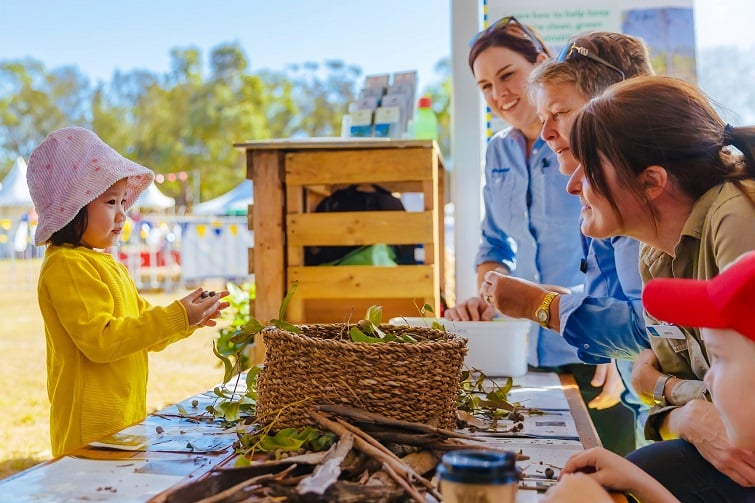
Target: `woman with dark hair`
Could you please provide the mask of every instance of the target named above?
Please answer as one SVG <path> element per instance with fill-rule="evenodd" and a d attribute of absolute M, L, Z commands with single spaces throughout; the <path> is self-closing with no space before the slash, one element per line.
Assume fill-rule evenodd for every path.
<path fill-rule="evenodd" d="M 481 240 L 475 263 L 479 287 L 490 270 L 535 282 L 570 287 L 581 285 L 584 279 L 580 267 L 582 248 L 578 225 L 579 204 L 563 191 L 568 178 L 560 173 L 555 155 L 539 136 L 541 125 L 528 92 L 528 79 L 533 69 L 552 55 L 535 31 L 512 17 L 504 17 L 476 35 L 470 43 L 469 66 L 486 103 L 491 111 L 511 126 L 490 137 L 486 152 L 483 220 Z M 604 444 L 620 451 L 612 442 L 617 436 L 617 413 L 631 434 L 632 414 L 617 406 L 623 386 L 614 366 L 606 364 L 596 367 L 583 364 L 572 347 L 557 333 L 550 330 L 547 320 L 540 320 L 540 327 L 533 327 L 529 336 L 529 364 L 534 367 L 573 373 Z M 491 320 L 496 312 L 492 303 L 477 295 L 445 311 L 445 317 L 454 320 Z M 544 296 L 541 300 L 544 305 L 553 298 Z M 600 393 L 594 388 L 603 386 Z"/>
<path fill-rule="evenodd" d="M 736 128 L 724 123 L 700 90 L 682 80 L 666 77 L 641 77 L 613 86 L 585 106 L 576 119 L 569 141 L 574 157 L 581 163 L 570 179 L 567 189 L 582 202 L 582 232 L 595 238 L 627 235 L 641 241 L 639 270 L 644 283 L 655 278 L 711 279 L 742 253 L 755 249 L 755 128 Z M 657 442 L 636 451 L 627 457 L 656 478 L 682 501 L 755 501 L 755 452 L 732 447 L 703 378 L 710 367 L 709 355 L 698 329 L 662 324 L 644 312 L 652 349 L 641 352 L 635 361 L 632 383 L 640 395 L 655 404 L 646 423 L 646 436 L 655 440 L 675 439 L 668 442 Z"/>

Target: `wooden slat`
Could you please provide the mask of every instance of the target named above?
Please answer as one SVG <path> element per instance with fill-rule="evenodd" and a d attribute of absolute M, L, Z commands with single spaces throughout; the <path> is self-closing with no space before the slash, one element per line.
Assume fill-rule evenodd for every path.
<path fill-rule="evenodd" d="M 432 243 L 434 239 L 433 224 L 434 212 L 376 211 L 378 212 L 347 212 L 290 214 L 287 219 L 288 241 L 288 248 L 315 245 L 364 245 L 380 243 L 397 244 Z M 299 265 L 290 261 L 289 265 Z"/>
<path fill-rule="evenodd" d="M 338 151 L 308 151 L 287 153 L 285 159 L 286 183 L 299 185 L 345 183 L 343 184 L 419 181 L 432 179 L 437 176 L 437 161 L 433 162 L 434 150 L 425 148 L 409 148 L 403 149 L 376 150 L 367 155 L 363 152 L 350 150 Z"/>
<path fill-rule="evenodd" d="M 368 299 L 375 298 L 433 298 L 439 296 L 433 289 L 432 266 L 415 265 L 411 266 L 382 267 L 378 266 L 326 266 L 292 267 L 288 268 L 289 281 L 298 280 L 299 284 L 295 295 L 300 298 L 319 298 L 323 299 L 354 298 Z"/>
<path fill-rule="evenodd" d="M 276 318 L 284 295 L 286 278 L 284 237 L 285 229 L 285 218 L 280 208 L 284 208 L 283 177 L 282 165 L 279 159 L 280 152 L 256 151 L 247 157 L 247 173 L 254 182 L 254 201 L 259 202 L 253 206 L 254 238 L 254 251 L 253 255 L 256 290 L 259 294 L 256 299 L 255 308 L 258 319 L 265 321 Z M 260 362 L 264 360 L 265 348 L 261 337 L 255 337 L 253 362 Z"/>
<path fill-rule="evenodd" d="M 388 149 L 397 150 L 412 148 L 424 148 L 432 150 L 440 157 L 440 150 L 435 140 L 396 140 L 384 138 L 367 138 L 363 139 L 355 138 L 340 139 L 336 138 L 289 138 L 285 139 L 259 140 L 232 143 L 233 147 L 250 153 L 259 150 L 297 151 L 304 150 L 331 150 L 335 149 L 344 150 L 359 150 L 372 151 Z"/>
<path fill-rule="evenodd" d="M 421 299 L 410 298 L 402 299 L 370 298 L 372 299 L 304 299 L 304 314 L 302 319 L 295 320 L 287 315 L 287 320 L 296 323 L 343 323 L 347 321 L 355 322 L 365 317 L 368 308 L 374 305 L 381 305 L 383 314 L 382 318 L 383 322 L 387 322 L 394 317 L 407 317 L 420 316 L 420 308 L 425 302 Z"/>
<path fill-rule="evenodd" d="M 581 442 L 584 448 L 587 449 L 594 447 L 602 447 L 601 441 L 589 415 L 589 413 L 581 396 L 579 388 L 572 374 L 565 374 L 561 373 L 559 376 L 564 393 Z"/>

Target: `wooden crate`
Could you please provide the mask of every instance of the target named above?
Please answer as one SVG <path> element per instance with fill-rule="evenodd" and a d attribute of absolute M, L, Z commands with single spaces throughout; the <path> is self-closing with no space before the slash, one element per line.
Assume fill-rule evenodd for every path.
<path fill-rule="evenodd" d="M 293 323 L 332 322 L 361 319 L 369 305 L 383 305 L 385 319 L 394 316 L 416 316 L 418 307 L 428 303 L 439 313 L 443 283 L 443 239 L 444 169 L 437 145 L 431 140 L 401 141 L 355 141 L 308 140 L 255 142 L 234 145 L 247 153 L 247 176 L 254 181 L 254 202 L 248 223 L 255 234 L 254 250 L 250 250 L 250 270 L 255 276 L 256 288 L 255 317 L 264 322 L 277 317 L 279 307 L 289 285 L 296 279 L 300 283 L 288 309 L 287 319 Z M 304 266 L 304 246 L 351 245 L 378 244 L 423 244 L 425 257 L 424 264 L 389 267 L 367 266 Z M 368 212 L 313 213 L 316 203 L 332 191 L 350 184 L 378 184 L 395 193 L 418 192 L 423 194 L 424 209 L 417 212 L 372 211 Z M 260 343 L 255 360 L 261 360 L 264 350 Z"/>

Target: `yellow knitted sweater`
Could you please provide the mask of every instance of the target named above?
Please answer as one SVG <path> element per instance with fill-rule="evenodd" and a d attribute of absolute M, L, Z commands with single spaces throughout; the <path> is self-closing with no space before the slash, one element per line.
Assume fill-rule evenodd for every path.
<path fill-rule="evenodd" d="M 169 344 L 190 335 L 196 328 L 189 326 L 185 309 L 178 300 L 165 307 L 153 307 L 140 296 L 126 268 L 109 254 L 80 247 L 50 245 L 46 251 L 38 284 L 38 300 L 44 321 L 47 347 L 47 385 L 50 404 L 50 426 L 52 454 L 58 456 L 144 419 L 146 415 L 146 387 L 148 375 L 148 351 L 161 350 Z"/>

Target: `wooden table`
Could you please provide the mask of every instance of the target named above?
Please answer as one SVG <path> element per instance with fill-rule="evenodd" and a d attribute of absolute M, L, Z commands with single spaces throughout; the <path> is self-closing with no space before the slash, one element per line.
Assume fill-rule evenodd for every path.
<path fill-rule="evenodd" d="M 153 443 L 163 438 L 182 448 L 186 441 L 182 435 L 190 435 L 193 427 L 205 435 L 218 435 L 218 446 L 213 453 L 105 450 L 88 447 L 82 448 L 67 456 L 43 463 L 0 481 L 0 499 L 10 498 L 14 501 L 42 501 L 65 502 L 79 500 L 114 502 L 118 501 L 163 503 L 171 500 L 170 496 L 181 487 L 205 476 L 217 467 L 231 465 L 235 456 L 231 445 L 237 436 L 231 432 L 225 432 L 213 425 L 202 425 L 180 418 L 177 406 L 170 406 L 124 432 L 131 431 L 135 428 Z M 563 460 L 574 451 L 601 445 L 572 376 L 566 375 L 531 373 L 514 380 L 515 386 L 510 393 L 510 400 L 519 400 L 531 393 L 537 393 L 540 407 L 550 404 L 558 413 L 570 416 L 576 428 L 578 440 L 544 440 L 532 446 L 535 452 L 551 449 L 554 459 Z M 212 393 L 204 393 L 186 399 L 179 404 L 189 412 L 200 411 L 213 402 Z M 527 451 L 528 443 L 514 439 L 498 439 L 506 446 Z M 530 497 L 534 491 L 520 491 L 522 498 Z M 539 469 L 535 460 L 530 471 Z M 548 383 L 541 390 L 536 383 Z M 158 433 L 156 426 L 162 426 L 164 433 Z M 193 400 L 197 400 L 197 407 L 192 407 Z"/>

